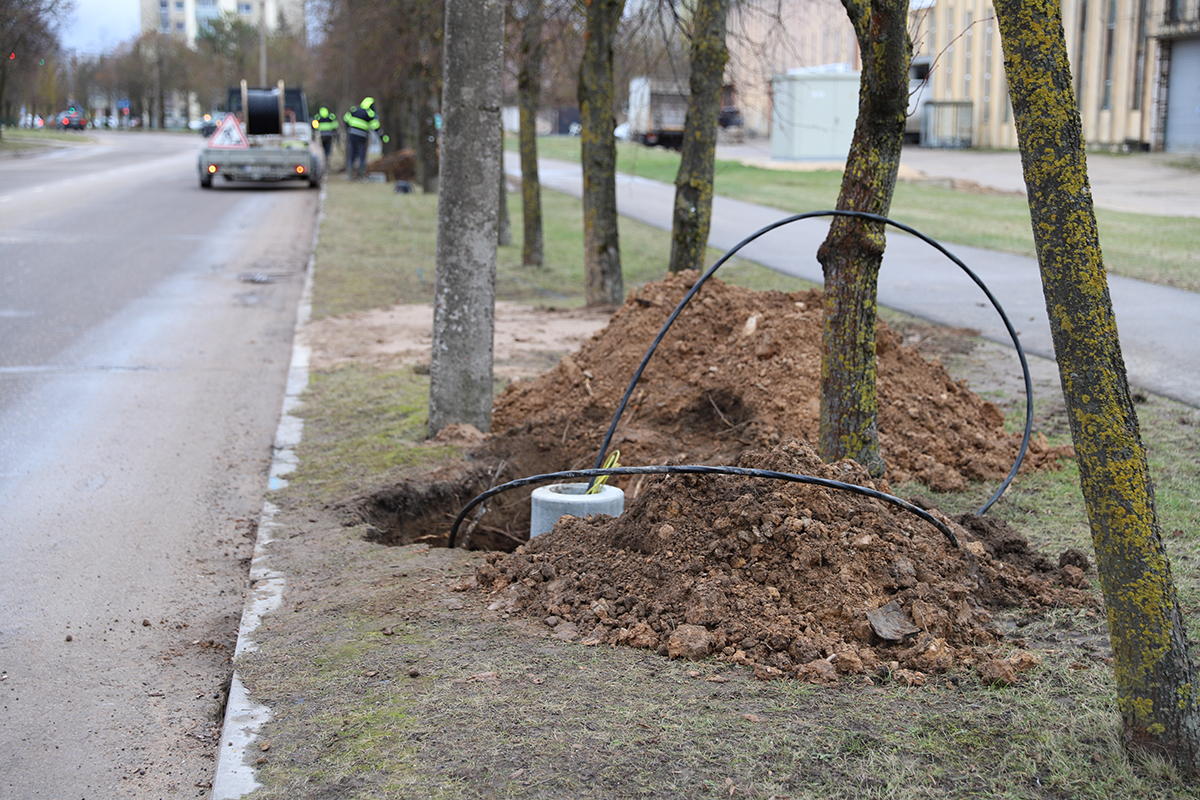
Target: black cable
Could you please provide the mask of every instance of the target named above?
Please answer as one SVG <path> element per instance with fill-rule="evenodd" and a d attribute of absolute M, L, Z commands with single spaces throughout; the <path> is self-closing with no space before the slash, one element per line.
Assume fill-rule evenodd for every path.
<path fill-rule="evenodd" d="M 1023 439 L 1016 460 L 1007 476 L 997 491 L 975 514 L 982 515 L 1000 498 L 1015 477 L 1026 454 L 1031 437 L 1033 411 L 1032 382 L 1025 354 L 1015 330 L 998 301 L 978 276 L 959 259 L 938 242 L 909 226 L 874 213 L 842 210 L 825 210 L 792 215 L 763 227 L 740 242 L 728 251 L 705 272 L 688 291 L 664 324 L 637 368 L 619 404 L 601 445 L 595 464 L 596 470 L 602 466 L 619 421 L 647 364 L 671 326 L 682 311 L 707 280 L 727 261 L 743 247 L 772 230 L 805 219 L 829 216 L 855 217 L 888 224 L 913 235 L 932 246 L 961 268 L 983 291 L 1000 316 L 1019 356 L 1024 378 L 1026 397 L 1026 417 Z"/>
<path fill-rule="evenodd" d="M 914 514 L 932 524 L 957 548 L 959 544 L 955 535 L 948 526 L 926 511 L 900 498 L 859 485 L 811 476 L 766 470 L 724 466 L 690 465 L 670 465 L 664 466 L 625 467 L 564 471 L 526 477 L 493 487 L 472 499 L 458 514 L 450 530 L 448 546 L 454 548 L 459 527 L 471 509 L 495 495 L 508 490 L 536 483 L 573 478 L 592 478 L 611 475 L 679 474 L 724 474 L 782 480 L 820 486 L 826 488 L 853 492 L 888 503 Z"/>

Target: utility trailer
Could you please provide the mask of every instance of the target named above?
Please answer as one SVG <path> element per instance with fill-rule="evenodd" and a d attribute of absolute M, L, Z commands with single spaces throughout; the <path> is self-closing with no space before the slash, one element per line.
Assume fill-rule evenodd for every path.
<path fill-rule="evenodd" d="M 199 155 L 198 166 L 200 188 L 212 188 L 214 178 L 220 176 L 229 181 L 306 181 L 311 188 L 318 188 L 325 172 L 323 153 L 317 142 L 308 112 L 306 97 L 301 89 L 285 88 L 283 81 L 271 88 L 251 87 L 243 80 L 240 86 L 229 89 L 225 115 Z"/>

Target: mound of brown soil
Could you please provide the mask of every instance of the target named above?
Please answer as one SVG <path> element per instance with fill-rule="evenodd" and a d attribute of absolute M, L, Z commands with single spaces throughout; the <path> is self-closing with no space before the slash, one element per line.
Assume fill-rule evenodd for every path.
<path fill-rule="evenodd" d="M 415 172 L 415 155 L 413 149 L 402 149 L 389 154 L 377 160 L 369 162 L 366 166 L 368 172 L 383 172 L 389 181 L 405 180 L 410 181 L 414 180 Z"/>
<path fill-rule="evenodd" d="M 756 292 L 710 279 L 672 326 L 644 373 L 611 445 L 620 449 L 622 465 L 661 464 L 670 459 L 690 463 L 732 463 L 746 448 L 762 448 L 792 437 L 815 443 L 818 430 L 822 303 L 820 292 Z M 646 286 L 619 309 L 607 327 L 538 380 L 514 382 L 496 399 L 492 430 L 504 433 L 492 443 L 492 452 L 517 463 L 540 460 L 543 471 L 591 466 L 602 438 L 631 377 L 657 332 L 698 276 L 691 271 Z M 1004 431 L 1001 411 L 952 379 L 938 362 L 929 362 L 907 347 L 881 320 L 878 338 L 879 439 L 890 482 L 918 480 L 937 491 L 961 490 L 969 480 L 998 480 L 1011 468 L 1021 437 Z M 1039 438 L 1025 461 L 1028 468 L 1054 463 L 1066 451 L 1051 449 Z"/>
<path fill-rule="evenodd" d="M 1078 565 L 1058 567 L 1030 552 L 1023 540 L 1001 522 L 971 518 L 969 527 L 951 523 L 962 546 L 958 548 L 928 522 L 876 499 L 812 485 L 734 476 L 675 475 L 652 478 L 619 518 L 562 518 L 556 528 L 507 555 L 494 554 L 477 571 L 477 582 L 496 593 L 492 608 L 541 619 L 556 638 L 656 649 L 672 657 L 699 658 L 712 655 L 729 662 L 754 666 L 760 678 L 791 676 L 828 683 L 845 674 L 889 671 L 910 682 L 957 665 L 988 662 L 989 674 L 1009 668 L 978 649 L 999 640 L 992 612 L 1000 607 L 1090 604 Z M 746 452 L 739 466 L 810 475 L 887 490 L 853 462 L 824 465 L 809 444 L 791 439 L 762 452 Z"/>
<path fill-rule="evenodd" d="M 1002 522 L 966 516 L 954 524 L 961 548 L 920 517 L 871 497 L 812 485 L 738 476 L 673 475 L 626 481 L 627 509 L 619 518 L 561 519 L 555 529 L 506 555 L 495 554 L 477 572 L 478 583 L 494 592 L 493 609 L 540 618 L 556 638 L 656 649 L 669 657 L 715 657 L 755 668 L 760 677 L 794 676 L 825 683 L 845 674 L 891 670 L 910 680 L 960 664 L 986 662 L 990 681 L 1025 666 L 999 663 L 985 653 L 1002 635 L 992 620 L 997 608 L 1089 603 L 1078 562 L 1059 568 L 1029 550 L 1027 543 Z M 756 292 L 713 281 L 707 284 L 678 319 L 644 373 L 614 440 L 623 464 L 720 463 L 826 478 L 889 491 L 888 481 L 919 480 L 935 490 L 961 490 L 969 480 L 1000 480 L 1012 465 L 1021 437 L 1004 432 L 1002 412 L 908 347 L 881 322 L 877 344 L 880 441 L 888 472 L 877 483 L 856 463 L 823 464 L 813 448 L 818 424 L 822 298 L 820 292 Z M 629 379 L 667 317 L 698 276 L 691 272 L 648 285 L 618 310 L 607 327 L 537 380 L 514 383 L 498 398 L 488 449 L 519 475 L 589 466 Z M 1065 451 L 1050 448 L 1035 442 L 1027 466 L 1052 465 Z M 529 506 L 507 508 L 516 520 Z"/>

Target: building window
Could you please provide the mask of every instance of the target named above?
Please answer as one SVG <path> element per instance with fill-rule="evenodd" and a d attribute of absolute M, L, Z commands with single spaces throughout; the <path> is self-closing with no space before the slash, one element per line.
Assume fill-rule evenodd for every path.
<path fill-rule="evenodd" d="M 984 70 L 983 101 L 983 109 L 982 114 L 983 122 L 987 123 L 990 119 L 991 80 L 992 76 L 991 70 L 992 58 L 993 36 L 993 27 L 990 23 L 986 26 L 985 35 Z"/>
<path fill-rule="evenodd" d="M 1116 6 L 1116 0 L 1108 0 L 1108 16 L 1105 34 L 1104 72 L 1104 87 L 1101 109 L 1111 109 L 1112 81 L 1112 68 L 1116 20 L 1117 13 Z"/>
<path fill-rule="evenodd" d="M 249 16 L 252 12 L 252 5 L 249 3 L 238 3 L 238 14 Z"/>
<path fill-rule="evenodd" d="M 180 0 L 176 0 L 174 4 L 176 12 L 182 12 L 184 9 L 184 3 Z"/>
<path fill-rule="evenodd" d="M 1143 84 L 1145 80 L 1145 72 L 1147 41 L 1146 32 L 1147 0 L 1139 0 L 1136 39 L 1136 45 L 1133 88 L 1131 102 L 1131 110 L 1141 110 L 1142 104 Z"/>
<path fill-rule="evenodd" d="M 185 33 L 186 28 L 184 22 L 175 22 L 175 31 L 178 33 Z"/>
<path fill-rule="evenodd" d="M 963 26 L 965 42 L 965 53 L 963 87 L 963 97 L 967 100 L 971 99 L 972 50 L 973 44 L 973 13 L 971 9 L 963 9 Z"/>
<path fill-rule="evenodd" d="M 1077 60 L 1072 66 L 1075 72 L 1076 80 L 1076 100 L 1081 106 L 1084 87 L 1084 75 L 1086 68 L 1086 44 L 1088 4 L 1087 0 L 1082 0 L 1079 9 L 1079 24 Z"/>

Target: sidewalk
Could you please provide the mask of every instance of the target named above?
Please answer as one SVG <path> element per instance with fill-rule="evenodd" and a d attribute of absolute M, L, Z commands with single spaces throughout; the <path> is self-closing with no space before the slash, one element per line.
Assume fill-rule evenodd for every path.
<path fill-rule="evenodd" d="M 1130 383 L 1151 392 L 1200 408 L 1200 294 L 1110 275 L 1108 279 Z M 1007 330 L 980 290 L 960 269 L 917 238 L 891 230 L 878 285 L 879 304 L 944 325 L 974 329 L 989 340 L 1010 344 Z M 952 244 L 948 248 L 980 277 L 1004 308 L 1028 353 L 1054 359 L 1053 347 L 1037 263 L 1034 259 Z M 742 257 L 787 274 L 821 284 L 824 278 L 815 254 L 829 227 L 827 218 L 795 223 L 768 234 L 740 251 Z M 620 214 L 669 231 L 675 187 L 636 176 L 619 175 L 616 189 Z M 709 246 L 726 251 L 757 230 L 788 215 L 785 211 L 722 197 L 716 197 Z M 551 159 L 539 160 L 539 174 L 543 187 L 576 197 L 582 196 L 580 165 Z M 944 160 L 947 151 L 936 151 L 939 162 L 966 180 L 969 173 L 1000 182 L 981 170 L 969 171 L 971 153 L 954 153 L 958 159 Z M 1019 158 L 1014 154 L 982 154 L 993 177 L 1010 174 L 1001 164 L 1014 157 L 1019 179 Z M 519 154 L 505 153 L 505 170 L 519 175 Z M 1200 199 L 1200 173 L 1184 184 L 1195 187 Z M 1189 205 L 1187 210 L 1200 217 L 1200 200 Z"/>

